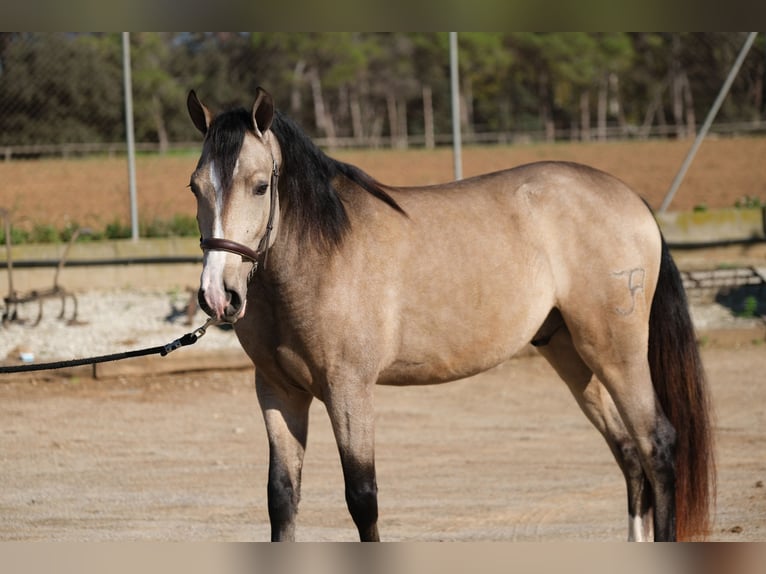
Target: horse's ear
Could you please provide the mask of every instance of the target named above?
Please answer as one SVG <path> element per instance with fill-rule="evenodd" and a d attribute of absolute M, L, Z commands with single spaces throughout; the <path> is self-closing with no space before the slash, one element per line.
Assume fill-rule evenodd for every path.
<path fill-rule="evenodd" d="M 199 100 L 194 90 L 191 90 L 188 95 L 187 100 L 187 106 L 189 114 L 194 124 L 200 132 L 204 135 L 206 134 L 212 117 L 210 112 L 206 106 Z"/>
<path fill-rule="evenodd" d="M 272 96 L 266 91 L 259 86 L 256 91 L 256 98 L 254 103 L 252 112 L 254 125 L 256 133 L 260 138 L 269 129 L 272 123 L 274 115 L 274 106 Z"/>

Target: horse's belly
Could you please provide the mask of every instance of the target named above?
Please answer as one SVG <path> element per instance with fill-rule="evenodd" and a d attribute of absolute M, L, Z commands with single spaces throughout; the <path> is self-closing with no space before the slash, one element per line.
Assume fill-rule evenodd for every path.
<path fill-rule="evenodd" d="M 497 323 L 478 325 L 473 328 L 458 326 L 441 330 L 432 326 L 427 335 L 420 333 L 416 336 L 404 337 L 397 357 L 380 374 L 378 383 L 388 385 L 426 385 L 458 380 L 486 371 L 509 359 L 525 346 L 537 330 L 545 316 L 542 312 L 539 320 L 526 318 L 501 324 Z"/>
<path fill-rule="evenodd" d="M 485 371 L 500 364 L 512 355 L 483 362 L 476 362 L 472 364 L 463 363 L 459 365 L 460 368 L 453 364 L 433 361 L 419 362 L 397 361 L 380 374 L 377 383 L 382 385 L 401 386 L 438 384 L 462 379 Z"/>
<path fill-rule="evenodd" d="M 555 303 L 550 281 L 540 281 L 541 273 L 536 269 L 534 273 L 527 272 L 525 276 L 539 286 L 538 290 L 524 289 L 521 284 L 508 280 L 513 274 L 509 272 L 493 275 L 488 272 L 477 275 L 485 279 L 472 285 L 459 285 L 459 281 L 446 279 L 430 290 L 423 289 L 416 295 L 409 291 L 411 298 L 401 311 L 399 326 L 392 339 L 397 342 L 393 356 L 379 377 L 379 384 L 397 385 L 430 384 L 451 381 L 474 375 L 494 367 L 510 358 L 520 350 L 533 338 Z M 445 285 L 453 288 L 450 292 L 443 289 Z"/>

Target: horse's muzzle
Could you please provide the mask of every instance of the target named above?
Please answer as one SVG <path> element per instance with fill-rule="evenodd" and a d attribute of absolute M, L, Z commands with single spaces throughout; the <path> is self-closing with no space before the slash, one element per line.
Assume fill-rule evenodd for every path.
<path fill-rule="evenodd" d="M 244 315 L 246 303 L 239 295 L 236 291 L 226 289 L 226 305 L 219 309 L 213 309 L 210 303 L 207 299 L 205 289 L 199 289 L 197 298 L 199 306 L 209 317 L 228 323 L 233 324 Z"/>

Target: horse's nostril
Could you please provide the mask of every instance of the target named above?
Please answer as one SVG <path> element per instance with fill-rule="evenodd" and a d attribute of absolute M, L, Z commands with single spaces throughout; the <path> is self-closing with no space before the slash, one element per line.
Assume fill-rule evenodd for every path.
<path fill-rule="evenodd" d="M 237 291 L 223 287 L 225 288 L 222 290 L 215 289 L 207 290 L 200 288 L 197 293 L 197 297 L 199 306 L 208 316 L 222 320 L 232 322 L 236 321 L 240 315 L 244 313 L 244 301 L 241 295 Z"/>
<path fill-rule="evenodd" d="M 212 311 L 207 302 L 205 298 L 205 292 L 203 288 L 198 290 L 197 298 L 199 306 L 207 315 L 212 315 Z"/>
<path fill-rule="evenodd" d="M 242 300 L 237 291 L 226 289 L 227 300 L 228 302 L 226 309 L 226 315 L 231 316 L 236 316 L 239 312 L 242 306 Z"/>

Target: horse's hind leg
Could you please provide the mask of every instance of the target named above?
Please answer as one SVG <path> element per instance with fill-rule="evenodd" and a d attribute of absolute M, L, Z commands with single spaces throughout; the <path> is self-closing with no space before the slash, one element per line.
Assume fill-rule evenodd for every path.
<path fill-rule="evenodd" d="M 660 541 L 676 541 L 675 464 L 676 432 L 659 405 L 652 381 L 648 357 L 648 311 L 644 302 L 637 299 L 635 307 L 627 314 L 620 311 L 599 321 L 596 319 L 605 312 L 602 304 L 595 308 L 584 305 L 576 306 L 563 316 L 570 330 L 575 349 L 608 391 L 634 443 L 644 472 L 651 486 L 652 495 L 654 539 Z"/>
<path fill-rule="evenodd" d="M 295 536 L 295 524 L 300 497 L 301 475 L 307 437 L 309 407 L 312 399 L 311 395 L 296 391 L 288 394 L 282 389 L 271 385 L 260 375 L 256 373 L 256 391 L 263 414 L 268 436 L 270 455 L 268 481 L 268 507 L 271 526 L 271 541 L 293 541 Z"/>
<path fill-rule="evenodd" d="M 592 371 L 585 363 L 575 349 L 568 328 L 564 325 L 553 334 L 546 344 L 538 346 L 538 350 L 549 362 L 567 385 L 584 413 L 605 439 L 626 480 L 629 519 L 628 524 L 628 541 L 652 540 L 653 536 L 651 488 L 643 471 L 638 452 L 607 390 L 593 375 Z"/>

